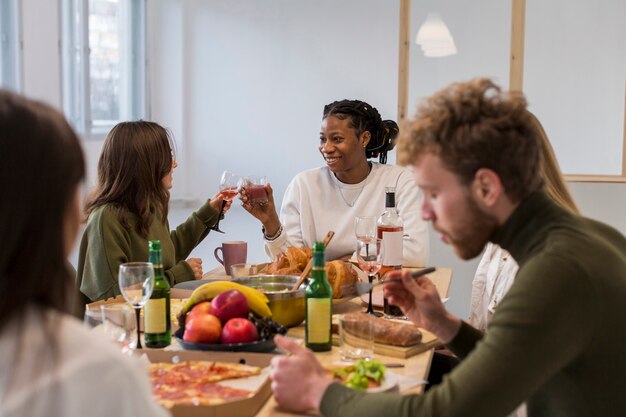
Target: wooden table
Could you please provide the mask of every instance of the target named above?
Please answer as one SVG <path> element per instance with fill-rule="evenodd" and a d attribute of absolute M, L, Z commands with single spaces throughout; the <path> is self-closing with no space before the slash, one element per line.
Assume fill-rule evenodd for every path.
<path fill-rule="evenodd" d="M 399 358 L 375 354 L 373 358 L 384 363 L 400 363 L 405 365 L 401 368 L 392 368 L 393 372 L 401 376 L 405 376 L 417 381 L 425 380 L 428 374 L 434 350 L 435 349 L 431 348 L 421 353 L 406 359 L 399 359 Z M 442 298 L 447 297 L 452 277 L 452 270 L 449 268 L 438 268 L 436 272 L 428 275 L 430 279 L 434 282 Z M 257 414 L 258 417 L 277 417 L 298 416 L 303 414 L 292 413 L 280 410 L 273 396 L 272 396 L 260 410 Z M 354 300 L 335 307 L 333 312 L 338 314 L 361 310 L 364 309 L 361 302 L 358 298 Z M 339 361 L 339 353 L 337 347 L 333 347 L 332 351 L 316 353 L 317 358 L 324 364 L 328 364 Z M 202 279 L 229 279 L 230 277 L 224 273 L 224 269 L 221 266 L 205 274 Z M 423 393 L 423 384 L 418 384 L 400 392 L 403 394 Z M 381 285 L 376 289 L 381 291 Z"/>

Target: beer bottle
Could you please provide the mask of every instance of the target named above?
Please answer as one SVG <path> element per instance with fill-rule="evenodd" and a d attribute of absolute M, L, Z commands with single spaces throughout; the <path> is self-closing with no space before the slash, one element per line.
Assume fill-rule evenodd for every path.
<path fill-rule="evenodd" d="M 327 279 L 325 266 L 324 245 L 320 242 L 315 242 L 313 249 L 312 272 L 312 277 L 305 293 L 306 307 L 306 327 L 305 338 L 306 346 L 314 351 L 328 351 L 332 349 L 332 336 L 331 332 L 332 310 L 332 289 Z"/>
<path fill-rule="evenodd" d="M 154 288 L 150 298 L 144 307 L 144 337 L 146 347 L 155 348 L 161 348 L 170 345 L 171 341 L 170 297 L 170 287 L 169 283 L 165 277 L 163 268 L 160 241 L 149 241 L 149 261 L 153 264 L 155 279 Z"/>

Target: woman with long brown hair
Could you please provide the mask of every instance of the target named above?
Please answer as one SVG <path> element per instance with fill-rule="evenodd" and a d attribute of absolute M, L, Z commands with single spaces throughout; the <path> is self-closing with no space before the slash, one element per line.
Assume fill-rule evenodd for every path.
<path fill-rule="evenodd" d="M 203 277 L 201 260 L 197 258 L 186 259 L 194 248 L 204 239 L 218 219 L 223 199 L 219 192 L 172 232 L 167 221 L 169 198 L 169 191 L 172 187 L 173 171 L 177 166 L 172 138 L 168 131 L 156 123 L 147 121 L 120 122 L 107 134 L 98 166 L 98 185 L 86 203 L 85 212 L 88 217 L 87 227 L 81 241 L 77 275 L 81 293 L 92 301 L 120 295 L 117 275 L 120 263 L 148 260 L 148 241 L 161 240 L 163 261 L 166 276 L 171 285 Z M 225 211 L 231 206 L 228 201 Z"/>
<path fill-rule="evenodd" d="M 144 370 L 114 346 L 83 327 L 81 323 L 68 314 L 75 289 L 73 276 L 66 261 L 73 248 L 80 222 L 79 186 L 84 176 L 84 160 L 77 136 L 60 113 L 46 105 L 0 90 L 0 175 L 3 193 L 0 203 L 0 235 L 3 239 L 0 254 L 0 375 L 0 415 L 7 417 L 36 416 L 164 416 L 168 413 L 152 401 L 150 383 Z"/>

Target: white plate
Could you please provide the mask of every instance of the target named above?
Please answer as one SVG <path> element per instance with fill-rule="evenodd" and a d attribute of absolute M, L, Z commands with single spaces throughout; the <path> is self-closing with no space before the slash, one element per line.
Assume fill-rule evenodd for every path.
<path fill-rule="evenodd" d="M 383 382 L 379 387 L 367 389 L 367 392 L 375 393 L 378 392 L 384 392 L 394 390 L 399 390 L 399 375 L 394 373 L 388 369 L 387 369 L 385 373 L 385 378 Z M 340 361 L 336 361 L 331 364 L 327 369 L 330 375 L 332 375 L 332 371 L 336 369 L 340 369 L 349 366 L 353 363 Z"/>
<path fill-rule="evenodd" d="M 387 370 L 385 374 L 385 379 L 379 387 L 367 389 L 367 392 L 372 393 L 392 391 L 398 391 L 399 379 L 398 375 L 388 370 Z"/>

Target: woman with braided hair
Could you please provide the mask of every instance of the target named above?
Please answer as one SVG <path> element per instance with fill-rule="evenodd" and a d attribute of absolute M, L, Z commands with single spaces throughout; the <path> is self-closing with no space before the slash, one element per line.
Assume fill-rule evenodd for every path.
<path fill-rule="evenodd" d="M 426 223 L 420 219 L 419 191 L 409 170 L 395 165 L 385 165 L 388 151 L 393 149 L 399 126 L 393 120 L 383 120 L 377 110 L 365 102 L 357 100 L 340 100 L 324 106 L 319 142 L 319 150 L 325 161 L 325 166 L 301 172 L 290 183 L 285 194 L 279 216 L 275 207 L 272 190 L 268 184 L 269 203 L 263 206 L 250 204 L 244 190 L 241 195 L 243 207 L 262 223 L 266 253 L 273 259 L 289 246 L 313 246 L 314 241 L 321 240 L 329 230 L 335 231 L 335 236 L 326 249 L 327 259 L 331 260 L 351 255 L 355 248 L 355 236 L 354 225 L 356 216 L 379 216 L 385 209 L 385 187 L 395 187 L 397 208 L 404 222 L 404 241 L 403 266 L 422 266 L 426 264 L 428 253 L 428 235 Z M 374 157 L 378 157 L 379 163 L 368 161 Z"/>

